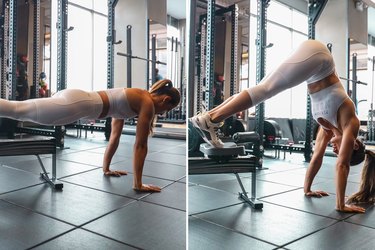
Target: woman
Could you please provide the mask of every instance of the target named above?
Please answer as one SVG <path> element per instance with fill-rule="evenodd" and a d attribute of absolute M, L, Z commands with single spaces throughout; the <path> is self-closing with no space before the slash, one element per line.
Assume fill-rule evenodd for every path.
<path fill-rule="evenodd" d="M 353 151 L 360 148 L 364 150 L 356 139 L 360 124 L 355 112 L 355 106 L 344 90 L 337 76 L 333 59 L 329 51 L 324 44 L 313 40 L 309 40 L 302 43 L 298 49 L 278 67 L 268 75 L 257 85 L 229 98 L 221 105 L 203 114 L 191 118 L 192 123 L 208 143 L 216 147 L 220 147 L 224 145 L 218 137 L 218 130 L 225 118 L 256 105 L 268 99 L 282 91 L 295 86 L 305 81 L 307 82 L 312 105 L 312 116 L 321 126 L 317 136 L 314 153 L 305 178 L 304 193 L 308 196 L 320 197 L 328 193 L 320 191 L 312 191 L 311 187 L 314 177 L 321 167 L 325 149 L 330 141 L 333 146 L 334 152 L 339 155 L 336 164 L 336 209 L 345 212 L 365 212 L 363 208 L 353 205 L 345 205 L 345 192 L 348 174 Z M 355 157 L 355 161 L 363 161 L 360 156 L 365 154 L 358 154 L 359 160 Z M 208 132 L 211 138 L 207 138 L 204 131 Z"/>
<path fill-rule="evenodd" d="M 140 191 L 161 191 L 159 187 L 142 183 L 142 172 L 144 163 L 147 153 L 147 143 L 148 135 L 152 133 L 154 121 L 157 114 L 161 114 L 174 108 L 180 103 L 180 94 L 178 90 L 172 86 L 172 82 L 166 79 L 155 83 L 149 91 L 135 88 L 118 88 L 101 91 L 86 92 L 82 90 L 74 89 L 67 89 L 59 92 L 49 98 L 32 99 L 20 102 L 0 99 L 0 117 L 5 117 L 22 121 L 29 121 L 44 125 L 63 125 L 71 123 L 81 118 L 90 119 L 103 119 L 107 117 L 112 117 L 112 128 L 109 143 L 104 154 L 103 165 L 103 171 L 105 175 L 119 176 L 127 173 L 123 171 L 111 171 L 109 166 L 113 156 L 118 146 L 125 119 L 132 118 L 138 115 L 134 149 L 133 166 L 134 176 L 133 189 Z"/>

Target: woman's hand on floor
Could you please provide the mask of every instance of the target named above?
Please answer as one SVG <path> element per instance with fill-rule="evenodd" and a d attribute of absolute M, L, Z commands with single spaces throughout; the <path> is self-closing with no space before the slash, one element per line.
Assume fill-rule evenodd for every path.
<path fill-rule="evenodd" d="M 315 191 L 310 191 L 304 194 L 309 197 L 317 197 L 319 198 L 325 196 L 329 196 L 329 194 L 327 192 L 319 190 Z"/>
<path fill-rule="evenodd" d="M 352 213 L 365 213 L 366 209 L 358 206 L 352 205 L 347 205 L 347 204 L 342 208 L 337 208 L 336 206 L 336 210 L 341 212 Z"/>
<path fill-rule="evenodd" d="M 150 184 L 142 184 L 140 188 L 133 187 L 134 190 L 142 192 L 160 192 L 161 190 L 161 188 L 157 186 Z"/>
<path fill-rule="evenodd" d="M 127 172 L 126 171 L 118 170 L 107 170 L 109 171 L 105 171 L 104 174 L 104 175 L 108 176 L 112 176 L 119 177 L 123 175 L 127 175 Z"/>

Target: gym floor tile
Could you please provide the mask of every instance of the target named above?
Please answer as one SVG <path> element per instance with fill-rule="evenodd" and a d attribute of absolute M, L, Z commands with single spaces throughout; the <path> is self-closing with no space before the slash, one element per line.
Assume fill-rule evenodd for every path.
<path fill-rule="evenodd" d="M 186 167 L 186 159 L 185 155 L 172 154 L 165 152 L 152 152 L 154 153 L 149 153 L 146 158 L 146 160 L 151 161 L 166 163 L 178 165 Z"/>
<path fill-rule="evenodd" d="M 40 175 L 36 175 L 31 173 L 16 169 L 8 166 L 2 165 L 0 165 L 0 194 L 12 191 L 31 186 L 43 183 L 45 181 L 40 178 Z"/>
<path fill-rule="evenodd" d="M 359 173 L 357 174 L 349 174 L 348 179 L 348 181 L 352 182 L 357 183 L 359 184 L 361 179 L 361 174 Z"/>
<path fill-rule="evenodd" d="M 297 190 L 296 190 L 272 196 L 260 199 L 262 201 L 298 210 L 307 212 L 318 215 L 325 216 L 330 218 L 337 219 L 341 220 L 347 218 L 353 214 L 347 213 L 342 213 L 335 210 L 336 196 L 332 195 L 320 198 L 313 197 L 309 197 L 305 196 L 302 188 Z M 264 207 L 270 206 L 269 204 L 265 202 Z"/>
<path fill-rule="evenodd" d="M 145 192 L 138 192 L 133 189 L 133 175 L 129 173 L 127 175 L 119 177 L 111 176 L 105 176 L 102 171 L 102 169 L 95 170 L 79 174 L 65 178 L 59 179 L 62 181 L 71 183 L 98 190 L 104 191 L 110 193 L 137 199 L 138 199 L 150 194 Z M 172 181 L 163 180 L 161 179 L 143 176 L 142 181 L 146 184 L 151 184 L 159 186 L 163 188 L 164 187 L 172 183 Z"/>
<path fill-rule="evenodd" d="M 303 157 L 299 157 L 298 159 L 288 159 L 290 158 L 284 159 L 275 159 L 271 157 L 264 157 L 264 162 L 263 166 L 269 168 L 277 170 L 275 171 L 284 170 L 289 170 L 306 166 L 307 163 L 305 162 Z"/>
<path fill-rule="evenodd" d="M 185 156 L 186 154 L 186 144 L 182 144 L 182 145 L 171 147 L 169 147 L 162 151 L 164 152 L 172 154 L 183 155 Z"/>
<path fill-rule="evenodd" d="M 335 174 L 336 168 L 335 170 L 335 165 L 331 165 L 323 164 L 316 176 L 318 177 L 325 178 L 333 179 L 335 178 Z M 356 175 L 360 173 L 361 171 L 361 167 L 357 166 L 355 166 L 350 168 L 349 177 L 352 175 Z M 300 168 L 302 169 L 297 169 L 289 171 L 289 173 L 304 175 L 306 174 L 307 168 Z"/>
<path fill-rule="evenodd" d="M 372 205 L 367 208 L 365 213 L 363 214 L 356 214 L 345 221 L 349 222 L 365 226 L 375 229 L 375 205 Z M 375 244 L 374 245 L 375 247 Z"/>
<path fill-rule="evenodd" d="M 185 237 L 186 229 L 185 212 L 149 203 L 138 201 L 112 213 L 84 226 L 84 228 L 101 234 L 136 247 L 144 249 L 185 249 L 186 238 Z"/>
<path fill-rule="evenodd" d="M 256 183 L 256 194 L 257 198 L 262 197 L 268 196 L 296 189 L 295 187 L 288 186 L 280 184 L 268 182 L 257 180 Z M 237 179 L 228 180 L 214 181 L 204 184 L 206 186 L 237 194 L 242 191 Z M 251 185 L 252 181 L 251 178 L 241 178 L 242 183 L 249 196 L 252 190 Z"/>
<path fill-rule="evenodd" d="M 280 246 L 296 240 L 307 235 L 324 228 L 332 224 L 336 221 L 331 219 L 291 209 L 270 204 L 265 204 L 262 210 L 254 210 L 249 205 L 239 204 L 239 205 L 200 214 L 195 216 L 202 219 L 225 227 L 273 244 Z"/>
<path fill-rule="evenodd" d="M 245 250 L 252 249 L 263 250 L 270 249 L 275 249 L 276 246 L 266 243 L 220 226 L 212 224 L 194 217 L 190 215 L 189 220 L 189 248 L 196 250 L 207 250 L 228 249 Z"/>
<path fill-rule="evenodd" d="M 105 146 L 108 142 L 103 139 L 105 138 L 95 139 L 79 139 L 72 137 L 66 136 L 64 139 L 64 147 L 65 147 L 70 150 L 81 150 L 79 151 L 85 150 L 94 149 L 104 145 Z"/>
<path fill-rule="evenodd" d="M 180 183 L 185 183 L 186 185 L 186 177 L 184 177 L 180 179 L 177 181 Z"/>
<path fill-rule="evenodd" d="M 365 249 L 374 249 L 375 243 L 375 229 L 363 227 L 349 223 L 343 222 L 338 222 L 338 223 L 306 237 L 284 247 L 290 249 L 294 249 L 298 250 L 302 249 L 307 250 L 311 249 L 312 250 L 320 249 L 331 250 L 335 250 L 339 249 L 342 250 Z"/>
<path fill-rule="evenodd" d="M 233 174 L 203 174 L 199 175 L 189 175 L 189 183 L 191 183 L 203 185 L 207 185 L 212 182 L 216 181 L 235 180 L 236 178 L 237 177 Z"/>
<path fill-rule="evenodd" d="M 81 225 L 99 217 L 107 213 L 120 208 L 134 201 L 134 200 L 123 197 L 102 192 L 74 185 L 68 183 L 64 183 L 63 191 L 56 191 L 52 189 L 47 185 L 39 185 L 34 187 L 21 190 L 0 196 L 1 200 L 2 199 L 29 209 L 75 225 Z"/>
<path fill-rule="evenodd" d="M 239 199 L 237 195 L 222 191 L 201 186 L 189 186 L 189 214 L 194 214 L 203 212 L 224 207 L 229 206 L 236 204 L 242 203 L 243 201 Z"/>
<path fill-rule="evenodd" d="M 31 161 L 37 159 L 36 156 L 32 155 L 22 155 L 18 156 L 1 156 L 0 159 L 0 164 L 9 165 L 13 163 L 19 162 L 22 161 Z"/>
<path fill-rule="evenodd" d="M 166 187 L 159 193 L 153 193 L 149 195 L 142 199 L 142 201 L 145 201 L 165 206 L 182 210 L 182 211 L 186 211 L 186 184 L 176 182 Z"/>
<path fill-rule="evenodd" d="M 61 249 L 73 249 L 86 250 L 101 249 L 122 250 L 122 249 L 126 250 L 137 249 L 132 247 L 107 238 L 90 232 L 85 230 L 80 229 L 76 229 L 48 242 L 37 247 L 32 249 L 42 250 Z M 70 246 L 66 248 L 66 246 Z"/>
<path fill-rule="evenodd" d="M 131 144 L 127 145 L 129 144 L 123 145 L 125 144 L 119 144 L 119 145 L 116 151 L 115 155 L 119 155 L 122 157 L 133 157 L 133 145 Z M 90 152 L 99 154 L 104 155 L 106 148 L 104 145 L 103 147 L 101 147 L 94 149 L 87 150 L 87 152 Z"/>
<path fill-rule="evenodd" d="M 102 167 L 103 159 L 103 154 L 101 154 L 85 151 L 79 151 L 81 152 L 69 153 L 71 154 L 66 154 L 59 156 L 58 157 L 59 160 L 63 160 L 75 162 L 98 167 Z M 120 161 L 126 160 L 126 158 L 122 156 L 119 155 L 121 154 L 115 154 L 111 162 L 113 164 Z"/>
<path fill-rule="evenodd" d="M 257 179 L 260 180 L 282 184 L 297 187 L 303 187 L 304 185 L 304 176 L 297 174 L 289 173 L 289 171 L 284 171 L 286 172 L 281 172 L 273 173 L 262 175 L 257 175 Z M 315 183 L 325 182 L 328 179 L 317 177 L 315 177 L 314 182 Z"/>
<path fill-rule="evenodd" d="M 29 248 L 72 229 L 73 227 L 69 225 L 20 207 L 0 200 L 0 235 L 1 249 L 24 249 Z"/>
<path fill-rule="evenodd" d="M 147 176 L 152 177 L 165 179 L 174 181 L 179 179 L 186 175 L 186 168 L 182 166 L 170 164 L 151 161 L 146 160 L 144 164 L 143 175 L 143 176 Z M 132 163 L 131 165 L 132 159 L 130 158 L 126 161 L 122 161 L 111 165 L 111 169 L 119 169 L 127 171 L 130 173 L 133 173 Z"/>
<path fill-rule="evenodd" d="M 92 170 L 99 167 L 82 164 L 68 161 L 57 160 L 56 165 L 56 172 L 57 178 L 59 178 L 87 171 Z M 12 168 L 14 168 L 32 173 L 38 175 L 43 171 L 38 160 L 35 159 L 31 161 L 22 161 L 9 164 Z M 47 172 L 52 173 L 52 158 L 42 158 L 42 161 Z"/>
<path fill-rule="evenodd" d="M 180 146 L 181 145 L 186 144 L 184 140 L 167 139 L 163 138 L 150 137 L 149 141 L 149 145 L 150 144 L 154 145 L 159 146 L 159 150 L 164 147 Z"/>
<path fill-rule="evenodd" d="M 333 180 L 329 181 L 327 181 L 322 183 L 314 184 L 312 185 L 312 189 L 315 190 L 322 190 L 329 193 L 334 194 L 336 194 L 336 190 L 335 181 Z M 357 183 L 352 182 L 348 181 L 346 186 L 346 190 L 345 195 L 348 196 L 358 191 L 359 187 L 359 184 Z"/>

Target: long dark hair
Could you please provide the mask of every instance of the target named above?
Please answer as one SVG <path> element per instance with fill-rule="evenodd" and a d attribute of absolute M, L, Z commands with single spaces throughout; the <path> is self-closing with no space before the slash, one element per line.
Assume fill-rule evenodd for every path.
<path fill-rule="evenodd" d="M 180 93 L 177 89 L 173 87 L 171 80 L 167 79 L 162 79 L 153 84 L 149 91 L 150 94 L 159 95 L 166 95 L 170 97 L 171 97 L 170 104 L 174 107 L 175 107 L 180 103 L 181 97 Z M 156 123 L 157 117 L 157 115 L 154 115 L 154 116 L 150 130 L 150 134 L 152 135 Z"/>
<path fill-rule="evenodd" d="M 366 157 L 365 158 L 365 162 L 362 170 L 360 184 L 359 191 L 350 196 L 347 202 L 350 203 L 371 202 L 375 202 L 375 153 L 371 151 L 367 150 L 365 150 Z"/>
<path fill-rule="evenodd" d="M 357 165 L 363 162 L 365 158 L 365 146 L 361 139 L 357 138 L 356 140 L 357 146 L 358 144 L 358 149 L 353 150 L 351 158 L 350 165 L 351 166 Z"/>

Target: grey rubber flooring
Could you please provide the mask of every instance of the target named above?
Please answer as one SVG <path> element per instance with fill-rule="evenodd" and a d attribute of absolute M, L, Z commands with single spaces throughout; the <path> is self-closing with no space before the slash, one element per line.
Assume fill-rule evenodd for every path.
<path fill-rule="evenodd" d="M 85 139 L 65 136 L 65 150 L 58 149 L 57 158 L 57 177 L 64 186 L 62 191 L 54 190 L 40 179 L 39 174 L 41 170 L 38 160 L 35 156 L 0 157 L 0 249 L 166 249 L 186 249 L 186 184 L 185 141 L 155 138 L 149 138 L 149 149 L 144 168 L 143 182 L 162 186 L 162 193 L 139 193 L 132 189 L 133 178 L 132 155 L 134 136 L 122 135 L 119 147 L 113 159 L 111 169 L 128 170 L 128 175 L 120 177 L 105 177 L 101 168 L 104 150 L 107 144 L 103 133 L 95 132 Z M 52 160 L 50 155 L 43 155 L 41 160 L 50 172 Z"/>
<path fill-rule="evenodd" d="M 371 204 L 363 204 L 367 209 L 365 214 L 342 213 L 335 210 L 336 193 L 334 180 L 336 157 L 324 157 L 324 163 L 314 181 L 312 190 L 325 190 L 331 195 L 321 198 L 313 198 L 305 197 L 303 190 L 304 178 L 308 164 L 304 162 L 303 155 L 294 153 L 283 159 L 264 158 L 264 169 L 257 171 L 257 197 L 263 204 L 263 209 L 257 211 L 237 197 L 241 189 L 234 174 L 190 175 L 188 180 L 189 198 L 188 218 L 189 222 L 189 249 L 195 250 L 224 249 L 312 249 L 316 250 L 335 249 L 345 250 L 360 249 L 375 249 L 375 206 Z M 345 195 L 349 195 L 358 190 L 361 170 L 361 166 L 353 166 L 350 171 Z M 246 189 L 251 194 L 251 173 L 239 175 Z"/>

